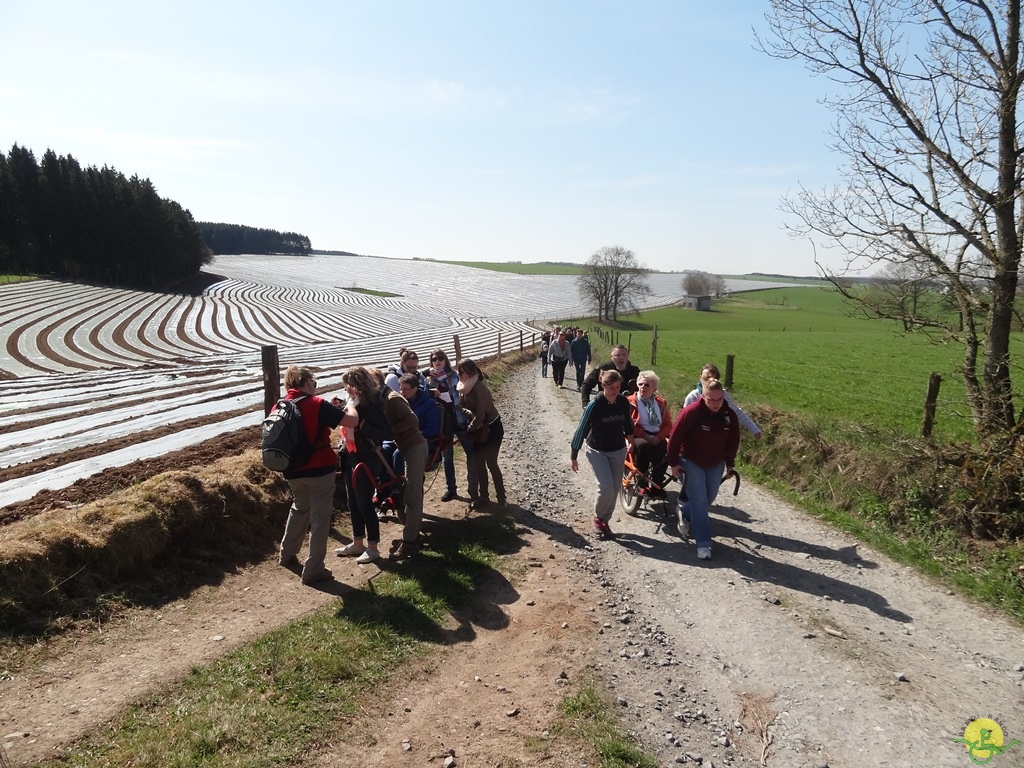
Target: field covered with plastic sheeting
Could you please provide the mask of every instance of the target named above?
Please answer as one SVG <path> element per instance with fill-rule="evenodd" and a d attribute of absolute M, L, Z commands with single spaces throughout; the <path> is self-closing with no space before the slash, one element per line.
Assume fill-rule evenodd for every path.
<path fill-rule="evenodd" d="M 425 261 L 343 256 L 218 256 L 206 270 L 215 277 L 201 295 L 158 294 L 39 279 L 0 287 L 0 507 L 28 499 L 41 490 L 63 488 L 96 472 L 177 451 L 215 436 L 258 424 L 264 406 L 260 346 L 278 344 L 280 364 L 299 363 L 318 369 L 321 393 L 340 390 L 340 374 L 352 364 L 382 365 L 395 361 L 400 346 L 414 349 L 424 356 L 438 346 L 454 356 L 453 336 L 458 335 L 463 356 L 486 357 L 507 350 L 534 342 L 537 319 L 579 316 L 587 312 L 571 275 L 518 275 Z M 654 275 L 648 305 L 667 304 L 679 298 L 678 276 Z"/>

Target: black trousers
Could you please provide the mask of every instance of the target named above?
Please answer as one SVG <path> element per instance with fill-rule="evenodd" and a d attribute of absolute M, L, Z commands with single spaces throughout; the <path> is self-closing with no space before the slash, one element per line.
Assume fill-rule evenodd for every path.
<path fill-rule="evenodd" d="M 552 370 L 552 377 L 557 385 L 561 386 L 564 380 L 565 371 L 569 360 L 551 360 Z"/>

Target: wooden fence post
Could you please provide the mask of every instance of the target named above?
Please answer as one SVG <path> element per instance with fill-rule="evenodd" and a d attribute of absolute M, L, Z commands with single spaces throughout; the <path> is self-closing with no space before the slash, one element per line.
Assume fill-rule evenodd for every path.
<path fill-rule="evenodd" d="M 731 389 L 733 385 L 734 355 L 726 355 L 726 366 L 725 379 L 723 383 L 726 389 Z"/>
<path fill-rule="evenodd" d="M 266 417 L 280 398 L 280 373 L 278 353 L 278 347 L 274 345 L 266 345 L 261 347 L 261 361 L 263 377 L 264 395 L 264 411 Z"/>
<path fill-rule="evenodd" d="M 522 352 L 524 349 L 524 332 L 520 329 L 519 335 L 520 351 Z"/>
<path fill-rule="evenodd" d="M 924 408 L 924 413 L 921 430 L 921 436 L 925 438 L 930 437 L 933 429 L 936 412 L 936 404 L 941 382 L 941 378 L 940 374 L 934 372 L 930 375 Z"/>
<path fill-rule="evenodd" d="M 631 350 L 632 339 L 632 335 L 631 332 L 628 336 L 627 345 L 626 344 L 627 350 Z"/>
<path fill-rule="evenodd" d="M 461 347 L 460 340 L 458 334 L 453 334 L 453 344 L 455 351 L 455 356 L 454 360 L 457 362 L 462 359 Z"/>
<path fill-rule="evenodd" d="M 651 363 L 652 367 L 657 364 L 657 326 L 655 325 L 652 330 L 652 340 Z"/>
<path fill-rule="evenodd" d="M 502 355 L 502 336 L 501 332 L 498 333 L 497 355 L 497 359 L 501 361 Z"/>

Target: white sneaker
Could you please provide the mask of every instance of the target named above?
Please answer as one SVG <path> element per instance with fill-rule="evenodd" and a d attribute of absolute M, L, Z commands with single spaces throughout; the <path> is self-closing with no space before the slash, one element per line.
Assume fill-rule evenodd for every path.
<path fill-rule="evenodd" d="M 690 534 L 691 527 L 690 522 L 683 517 L 682 509 L 677 509 L 677 526 L 679 534 L 683 539 L 688 539 Z"/>
<path fill-rule="evenodd" d="M 364 552 L 354 561 L 359 564 L 367 564 L 379 559 L 379 550 L 372 548 L 366 548 Z"/>
<path fill-rule="evenodd" d="M 711 547 L 697 547 L 697 555 L 698 559 L 703 560 L 711 560 Z"/>
<path fill-rule="evenodd" d="M 365 545 L 360 544 L 351 543 L 335 550 L 337 556 L 344 557 L 361 555 L 365 550 Z"/>

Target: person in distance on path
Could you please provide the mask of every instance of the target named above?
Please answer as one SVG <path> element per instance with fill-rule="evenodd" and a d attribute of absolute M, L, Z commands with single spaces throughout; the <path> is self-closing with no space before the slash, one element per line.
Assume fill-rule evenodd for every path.
<path fill-rule="evenodd" d="M 590 343 L 583 329 L 576 329 L 576 338 L 571 341 L 571 355 L 575 371 L 577 390 L 581 390 L 588 366 L 592 361 Z"/>
<path fill-rule="evenodd" d="M 565 371 L 567 367 L 572 361 L 571 345 L 564 332 L 560 331 L 555 339 L 550 343 L 548 353 L 552 371 L 552 376 L 555 384 L 559 387 L 563 386 Z"/>
<path fill-rule="evenodd" d="M 680 536 L 688 538 L 691 527 L 696 541 L 698 559 L 710 560 L 712 539 L 709 510 L 723 479 L 732 477 L 739 444 L 739 424 L 735 413 L 726 402 L 722 383 L 715 378 L 704 384 L 701 398 L 681 411 L 671 431 L 667 452 L 668 463 L 674 477 L 678 478 L 681 470 L 686 474 L 684 489 L 686 500 L 679 503 L 678 521 Z"/>
<path fill-rule="evenodd" d="M 634 429 L 629 402 L 619 393 L 623 378 L 616 370 L 604 371 L 601 377 L 602 394 L 587 405 L 572 439 L 570 465 L 573 472 L 578 472 L 578 454 L 586 441 L 586 457 L 594 472 L 598 485 L 594 503 L 594 531 L 603 540 L 614 536 L 609 526 L 621 485 L 628 440 L 632 437 Z"/>

